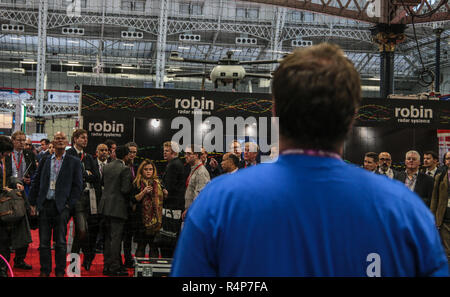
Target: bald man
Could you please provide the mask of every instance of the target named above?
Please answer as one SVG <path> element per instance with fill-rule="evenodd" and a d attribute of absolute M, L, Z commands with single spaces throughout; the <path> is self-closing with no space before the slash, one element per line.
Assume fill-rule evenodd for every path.
<path fill-rule="evenodd" d="M 390 154 L 387 152 L 380 152 L 378 160 L 379 158 L 378 165 L 379 167 L 377 173 L 382 174 L 380 175 L 385 175 L 391 179 L 393 179 L 397 177 L 398 174 L 399 173 L 391 168 L 392 163 L 392 159 Z"/>
<path fill-rule="evenodd" d="M 67 224 L 70 218 L 70 214 L 74 209 L 76 203 L 80 197 L 83 190 L 82 167 L 81 163 L 79 159 L 66 153 L 65 149 L 68 142 L 67 137 L 63 132 L 56 132 L 53 141 L 55 153 L 40 162 L 33 180 L 29 198 L 33 215 L 39 210 L 39 240 L 40 266 L 40 276 L 49 276 L 52 270 L 51 247 L 52 233 L 55 243 L 55 275 L 60 277 L 64 276 L 66 265 L 66 256 L 67 250 L 66 238 Z"/>

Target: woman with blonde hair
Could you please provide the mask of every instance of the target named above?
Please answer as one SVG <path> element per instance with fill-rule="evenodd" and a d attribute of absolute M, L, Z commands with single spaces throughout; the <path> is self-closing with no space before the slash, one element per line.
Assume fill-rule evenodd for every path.
<path fill-rule="evenodd" d="M 155 164 L 150 159 L 145 159 L 139 166 L 135 180 L 133 182 L 133 190 L 132 199 L 136 209 L 137 226 L 135 239 L 138 245 L 135 255 L 137 257 L 145 257 L 145 251 L 147 244 L 150 245 L 150 257 L 156 257 L 155 251 L 152 247 L 153 240 L 161 228 L 162 222 L 163 193 L 161 184 L 158 178 Z"/>

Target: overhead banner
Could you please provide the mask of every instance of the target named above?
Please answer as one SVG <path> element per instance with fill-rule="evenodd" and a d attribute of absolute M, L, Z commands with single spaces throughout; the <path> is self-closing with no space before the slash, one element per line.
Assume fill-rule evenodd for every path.
<path fill-rule="evenodd" d="M 65 92 L 53 91 L 49 91 L 48 93 L 48 97 L 47 97 L 49 102 L 60 103 L 79 103 L 79 99 L 80 95 L 79 92 Z"/>
<path fill-rule="evenodd" d="M 386 126 L 404 128 L 428 128 L 445 129 L 450 128 L 450 102 L 446 101 L 428 100 L 385 99 L 364 99 L 360 107 L 356 120 L 355 125 L 372 127 L 377 126 Z"/>
<path fill-rule="evenodd" d="M 118 143 L 123 143 L 133 140 L 144 144 L 149 141 L 139 131 L 147 131 L 151 133 L 156 130 L 151 125 L 151 119 L 160 120 L 164 125 L 159 128 L 160 132 L 155 137 L 166 140 L 170 140 L 177 130 L 170 129 L 176 119 L 185 118 L 192 123 L 195 117 L 205 120 L 209 117 L 222 120 L 224 130 L 227 117 L 248 119 L 253 118 L 257 121 L 261 118 L 270 118 L 272 105 L 270 94 L 257 94 L 185 90 L 141 88 L 132 88 L 89 86 L 82 86 L 81 118 L 83 122 L 82 127 L 88 131 L 90 146 L 109 138 L 114 140 Z M 147 122 L 146 119 L 150 121 L 148 127 L 136 127 L 136 124 L 140 126 Z"/>

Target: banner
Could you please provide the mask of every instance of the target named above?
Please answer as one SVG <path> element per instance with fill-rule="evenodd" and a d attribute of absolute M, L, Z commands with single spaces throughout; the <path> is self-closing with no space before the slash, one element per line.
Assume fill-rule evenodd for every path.
<path fill-rule="evenodd" d="M 50 91 L 48 94 L 47 99 L 48 97 L 48 102 L 61 103 L 78 103 L 79 101 L 80 93 L 78 92 L 65 92 Z"/>
<path fill-rule="evenodd" d="M 119 145 L 134 140 L 139 146 L 139 157 L 147 157 L 159 161 L 162 157 L 162 143 L 171 139 L 178 130 L 173 128 L 175 118 L 186 117 L 186 122 L 191 123 L 193 134 L 204 137 L 207 132 L 217 128 L 212 126 L 208 127 L 203 123 L 200 127 L 195 127 L 195 116 L 201 116 L 202 121 L 208 122 L 208 117 L 213 124 L 215 119 L 219 119 L 224 124 L 217 129 L 223 129 L 223 138 L 219 137 L 213 140 L 226 149 L 229 140 L 225 126 L 229 119 L 255 119 L 256 123 L 245 122 L 245 131 L 234 131 L 239 142 L 254 140 L 268 144 L 272 143 L 271 131 L 272 101 L 272 94 L 165 89 L 92 86 L 83 85 L 82 90 L 80 114 L 83 128 L 87 130 L 89 138 L 88 151 L 93 153 L 97 144 L 109 139 L 115 140 Z M 403 157 L 403 153 L 411 149 L 437 150 L 437 129 L 450 129 L 450 102 L 446 101 L 364 98 L 355 120 L 355 129 L 346 143 L 351 143 L 351 146 L 346 146 L 345 154 L 351 162 L 360 163 L 366 151 L 393 151 L 399 160 Z M 262 137 L 260 119 L 270 119 L 266 135 Z M 390 130 L 401 132 L 405 137 L 392 140 L 388 136 L 393 134 Z M 224 150 L 209 150 L 220 152 Z"/>
<path fill-rule="evenodd" d="M 413 100 L 391 99 L 363 99 L 356 119 L 355 126 L 366 126 L 370 127 L 379 126 L 386 126 L 404 128 L 432 128 L 441 129 L 450 128 L 450 102 L 446 101 L 430 100 Z"/>

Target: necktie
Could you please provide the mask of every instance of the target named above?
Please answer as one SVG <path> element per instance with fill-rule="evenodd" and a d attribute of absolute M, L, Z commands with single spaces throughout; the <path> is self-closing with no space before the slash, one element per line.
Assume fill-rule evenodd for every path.
<path fill-rule="evenodd" d="M 78 156 L 81 160 L 82 155 L 81 151 L 79 154 L 78 152 Z"/>
<path fill-rule="evenodd" d="M 17 170 L 19 171 L 17 172 L 18 178 L 22 179 L 23 178 L 22 165 L 23 167 L 22 162 L 23 162 L 22 157 L 22 153 L 20 152 L 18 152 L 18 156 L 17 159 L 19 163 L 19 168 Z"/>

